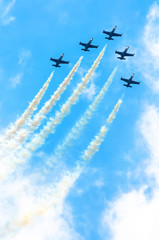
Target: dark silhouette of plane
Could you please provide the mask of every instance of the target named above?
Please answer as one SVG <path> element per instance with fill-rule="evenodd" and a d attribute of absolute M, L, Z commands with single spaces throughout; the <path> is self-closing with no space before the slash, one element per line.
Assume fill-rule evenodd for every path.
<path fill-rule="evenodd" d="M 117 27 L 118 26 L 115 26 L 112 31 L 108 32 L 110 31 L 107 31 L 103 30 L 103 33 L 108 35 L 110 37 L 105 37 L 106 39 L 111 40 L 115 40 L 111 37 L 120 37 L 123 35 L 121 34 L 115 33 L 115 31 Z"/>
<path fill-rule="evenodd" d="M 50 60 L 56 63 L 56 64 L 51 65 L 57 67 L 62 67 L 58 64 L 67 64 L 71 61 L 63 61 L 62 59 L 64 55 L 64 52 L 60 57 L 59 59 L 55 59 L 51 57 Z"/>
<path fill-rule="evenodd" d="M 140 82 L 134 81 L 132 80 L 134 76 L 134 72 L 129 79 L 126 79 L 121 77 L 121 80 L 127 83 L 128 84 L 124 84 L 122 85 L 128 87 L 132 88 L 133 87 L 129 84 L 140 84 Z"/>
<path fill-rule="evenodd" d="M 135 56 L 134 55 L 136 54 L 132 54 L 128 53 L 127 52 L 129 48 L 129 46 L 127 46 L 125 50 L 123 52 L 117 51 L 115 51 L 115 53 L 120 55 L 120 57 L 116 57 L 121 60 L 125 60 L 127 59 L 123 57 Z"/>
<path fill-rule="evenodd" d="M 93 39 L 92 37 L 88 43 L 84 43 L 80 42 L 79 45 L 81 45 L 85 47 L 86 48 L 80 50 L 87 51 L 91 51 L 87 49 L 90 48 L 98 48 L 98 46 L 94 45 L 91 44 L 93 40 Z"/>

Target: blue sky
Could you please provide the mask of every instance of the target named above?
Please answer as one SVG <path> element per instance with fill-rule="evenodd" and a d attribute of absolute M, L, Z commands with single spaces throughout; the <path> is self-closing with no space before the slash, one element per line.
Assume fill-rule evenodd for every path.
<path fill-rule="evenodd" d="M 2 1 L 0 3 L 0 40 L 1 44 L 0 57 L 0 94 L 1 172 L 3 176 L 3 170 L 12 168 L 12 162 L 15 166 L 0 183 L 1 194 L 0 199 L 0 208 L 2 213 L 0 217 L 0 239 L 14 240 L 25 239 L 55 240 L 90 239 L 113 240 L 152 239 L 157 240 L 158 234 L 158 207 L 157 203 L 159 196 L 158 160 L 159 114 L 158 102 L 159 86 L 159 38 L 157 34 L 159 26 L 159 1 L 129 1 L 115 0 L 107 2 L 103 0 L 90 0 L 80 1 L 76 0 L 34 1 L 29 3 L 28 1 L 19 2 L 15 0 Z M 48 88 L 32 117 L 37 113 L 56 90 L 81 56 L 83 57 L 80 67 L 57 103 L 48 114 L 40 126 L 26 141 L 28 143 L 34 136 L 61 107 L 76 88 L 102 50 L 105 45 L 107 45 L 104 55 L 96 71 L 76 104 L 72 106 L 70 114 L 57 126 L 55 134 L 50 134 L 43 145 L 31 154 L 30 158 L 23 164 L 17 164 L 18 160 L 11 151 L 4 149 L 6 145 L 13 151 L 12 144 L 16 143 L 16 135 L 11 142 L 5 139 L 5 131 L 18 119 L 41 88 L 52 72 L 54 70 L 54 75 Z M 116 66 L 118 69 L 112 83 L 91 119 L 71 146 L 66 149 L 58 161 L 49 164 L 57 146 L 61 144 L 74 125 L 87 109 L 99 92 Z M 77 162 L 90 142 L 99 131 L 117 102 L 122 96 L 123 102 L 98 151 L 75 181 L 72 175 Z M 110 30 L 117 24 L 117 32 L 122 33 L 122 37 L 109 42 L 102 33 L 103 29 Z M 125 61 L 121 61 L 116 58 L 115 50 L 123 50 L 129 45 L 129 51 L 135 54 L 134 58 L 130 58 Z M 64 60 L 70 60 L 70 65 L 65 65 L 58 69 L 53 69 L 50 57 L 58 58 L 64 52 Z M 125 88 L 119 77 L 129 78 L 135 72 L 134 80 L 141 81 L 140 86 L 136 85 L 131 89 Z M 99 49 L 93 49 L 89 52 L 82 52 L 78 42 L 87 42 L 93 37 L 93 43 L 99 45 Z M 65 185 L 59 183 L 68 176 L 68 188 L 65 193 Z M 25 147 L 25 143 L 18 146 L 20 151 Z M 22 220 L 28 218 L 27 224 Z M 46 209 L 43 214 L 41 209 Z"/>

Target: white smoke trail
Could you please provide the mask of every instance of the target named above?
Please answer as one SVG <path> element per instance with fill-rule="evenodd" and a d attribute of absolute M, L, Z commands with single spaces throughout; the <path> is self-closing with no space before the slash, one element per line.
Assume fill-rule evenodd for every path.
<path fill-rule="evenodd" d="M 51 185 L 48 195 L 49 196 L 45 196 L 45 200 L 40 205 L 35 207 L 33 210 L 28 213 L 23 215 L 20 220 L 15 221 L 13 225 L 18 228 L 24 227 L 33 222 L 34 218 L 38 216 L 42 216 L 50 209 L 55 205 L 59 204 L 63 201 L 64 201 L 70 190 L 73 186 L 75 182 L 79 177 L 83 171 L 87 164 L 88 160 L 92 159 L 92 158 L 97 151 L 98 151 L 101 144 L 104 140 L 105 137 L 108 130 L 105 123 L 100 129 L 99 133 L 98 133 L 90 143 L 82 156 L 80 161 L 77 162 L 77 166 L 75 167 L 74 171 L 66 173 L 60 182 L 56 184 L 56 186 Z M 122 101 L 120 98 L 110 115 L 113 115 L 113 119 L 115 118 L 116 114 L 117 113 L 122 102 Z M 112 123 L 112 120 L 111 122 L 108 123 Z"/>
<path fill-rule="evenodd" d="M 82 155 L 82 159 L 86 161 L 90 160 L 95 153 L 99 150 L 99 147 L 104 139 L 106 134 L 108 130 L 105 123 L 105 125 L 102 126 L 99 132 L 91 142 L 88 147 L 84 152 L 83 157 Z M 107 120 L 107 123 L 111 124 L 116 115 L 116 113 L 117 113 L 122 102 L 122 101 L 123 100 L 119 99 L 113 110 L 109 116 Z"/>
<path fill-rule="evenodd" d="M 98 106 L 108 89 L 112 81 L 117 70 L 117 68 L 115 68 L 105 84 L 99 93 L 94 100 L 92 104 L 90 104 L 88 108 L 81 118 L 77 121 L 75 125 L 70 131 L 65 138 L 62 143 L 57 146 L 54 152 L 52 158 L 51 156 L 51 161 L 55 161 L 59 158 L 62 157 L 63 152 L 65 151 L 67 147 L 71 145 L 74 140 L 78 138 L 81 132 L 84 127 L 88 122 L 91 118 L 93 114 L 96 110 Z"/>
<path fill-rule="evenodd" d="M 0 171 L 0 181 L 2 181 L 6 176 L 12 172 L 14 172 L 16 168 L 18 165 L 23 163 L 31 156 L 31 152 L 26 149 L 22 149 L 18 156 L 13 154 L 6 158 L 1 162 Z M 89 147 L 88 148 L 85 152 L 83 158 L 85 160 L 89 160 L 96 151 L 98 151 L 99 146 L 103 140 L 107 131 L 107 129 L 106 124 L 101 128 L 99 136 L 96 136 L 94 141 L 91 142 Z M 111 124 L 117 113 L 122 102 L 122 99 L 119 99 L 113 110 L 109 116 L 106 123 Z M 9 160 L 12 159 L 12 161 Z"/>
<path fill-rule="evenodd" d="M 26 162 L 26 160 L 30 158 L 33 151 L 34 151 L 44 143 L 49 134 L 54 132 L 56 127 L 70 111 L 72 105 L 76 103 L 76 102 L 92 76 L 95 70 L 98 66 L 104 54 L 105 48 L 107 47 L 104 47 L 97 58 L 94 62 L 91 68 L 86 75 L 82 80 L 82 83 L 79 83 L 77 87 L 74 91 L 73 93 L 68 99 L 62 106 L 60 110 L 56 112 L 55 117 L 50 119 L 46 125 L 40 132 L 39 134 L 34 134 L 34 135 L 30 142 L 23 147 L 23 146 L 19 144 L 20 146 L 18 150 L 14 151 L 18 146 L 19 145 L 15 142 L 17 141 L 10 142 L 10 147 L 14 150 L 12 151 L 11 152 L 9 148 L 8 154 L 3 157 L 1 162 L 0 171 L 0 180 L 2 180 L 9 174 L 15 171 L 15 170 L 19 165 Z"/>
<path fill-rule="evenodd" d="M 77 101 L 80 95 L 83 91 L 88 83 L 94 72 L 98 66 L 104 54 L 105 48 L 107 47 L 104 47 L 97 58 L 94 62 L 91 68 L 86 75 L 82 80 L 82 82 L 78 84 L 77 88 L 75 89 L 73 93 L 69 98 L 62 106 L 60 110 L 61 111 L 57 111 L 54 118 L 50 118 L 50 119 L 44 127 L 40 132 L 39 134 L 35 134 L 30 143 L 26 144 L 25 148 L 29 151 L 31 152 L 36 150 L 38 148 L 43 144 L 50 133 L 54 133 L 55 131 L 56 126 L 61 123 L 64 118 L 64 117 L 68 115 L 72 106 L 72 105 L 76 104 Z"/>
<path fill-rule="evenodd" d="M 30 133 L 34 131 L 41 123 L 43 119 L 44 119 L 46 115 L 52 108 L 56 103 L 57 99 L 58 101 L 59 99 L 66 88 L 70 83 L 71 80 L 78 69 L 78 67 L 79 67 L 83 57 L 80 57 L 79 59 L 69 74 L 59 86 L 58 88 L 51 97 L 50 100 L 48 100 L 39 112 L 34 116 L 33 120 L 29 119 L 29 123 L 28 121 L 27 124 L 28 126 L 22 129 L 17 133 L 15 137 L 8 142 L 7 143 L 4 139 L 3 142 L 3 151 L 0 151 L 0 155 L 2 159 L 3 154 L 6 155 L 10 154 L 11 151 L 16 151 L 22 143 L 26 140 Z M 5 149 L 5 154 L 4 152 Z"/>
<path fill-rule="evenodd" d="M 33 132 L 41 123 L 43 119 L 44 119 L 46 115 L 52 108 L 60 98 L 62 94 L 65 90 L 66 88 L 70 83 L 74 75 L 77 71 L 81 63 L 83 57 L 80 57 L 79 59 L 69 74 L 59 86 L 58 88 L 51 97 L 50 100 L 48 100 L 39 112 L 34 116 L 33 120 L 32 120 L 28 123 L 28 127 L 27 129 L 23 129 L 17 139 L 20 143 L 23 143 L 26 139 L 29 133 Z"/>
<path fill-rule="evenodd" d="M 22 127 L 31 116 L 33 112 L 37 109 L 37 106 L 45 93 L 53 76 L 53 72 L 52 72 L 48 79 L 38 93 L 30 104 L 29 106 L 22 115 L 15 123 L 6 133 L 6 139 L 8 140 L 16 134 L 18 130 L 22 128 Z"/>
<path fill-rule="evenodd" d="M 116 115 L 117 111 L 118 111 L 120 106 L 122 102 L 122 99 L 119 99 L 119 100 L 112 112 L 109 116 L 107 120 L 108 123 L 111 124 Z"/>

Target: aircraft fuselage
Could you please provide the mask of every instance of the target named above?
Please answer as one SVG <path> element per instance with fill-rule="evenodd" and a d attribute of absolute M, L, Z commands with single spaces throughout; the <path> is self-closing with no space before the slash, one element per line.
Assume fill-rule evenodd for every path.
<path fill-rule="evenodd" d="M 139 84 L 141 83 L 133 80 L 134 74 L 134 72 L 129 79 L 126 79 L 122 77 L 121 78 L 122 81 L 126 82 L 126 84 L 123 84 L 124 86 L 132 88 L 131 84 Z"/>
<path fill-rule="evenodd" d="M 121 57 L 123 60 L 129 48 L 128 46 L 123 52 L 121 55 Z"/>
<path fill-rule="evenodd" d="M 116 25 L 110 33 L 109 36 L 110 41 L 111 40 L 114 40 L 112 38 L 114 33 L 116 29 Z"/>
<path fill-rule="evenodd" d="M 64 53 L 57 59 L 55 59 L 51 57 L 50 60 L 56 63 L 57 64 L 53 64 L 52 66 L 57 67 L 61 67 L 60 64 L 67 64 L 70 62 L 68 61 L 63 61 L 62 59 L 64 55 Z"/>
<path fill-rule="evenodd" d="M 93 40 L 92 38 L 86 45 L 85 47 L 86 49 L 87 50 L 91 44 L 91 43 Z"/>
<path fill-rule="evenodd" d="M 114 40 L 113 36 L 114 37 L 120 37 L 123 35 L 121 34 L 115 33 L 115 31 L 117 27 L 116 25 L 112 30 L 113 31 L 109 31 L 103 30 L 104 35 L 105 34 L 109 36 L 108 37 L 104 37 L 109 40 Z"/>
<path fill-rule="evenodd" d="M 80 50 L 86 51 L 90 51 L 89 48 L 98 48 L 98 46 L 94 45 L 91 44 L 93 40 L 93 38 L 91 38 L 88 43 L 84 43 L 80 42 L 79 44 L 83 46 L 83 47 L 85 47 Z"/>
<path fill-rule="evenodd" d="M 64 52 L 60 57 L 58 60 L 57 58 L 56 67 L 60 67 L 59 64 L 60 64 L 62 59 L 64 55 Z"/>

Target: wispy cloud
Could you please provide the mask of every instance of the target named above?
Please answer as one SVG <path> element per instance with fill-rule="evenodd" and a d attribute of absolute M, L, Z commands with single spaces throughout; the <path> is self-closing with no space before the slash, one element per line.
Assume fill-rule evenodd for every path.
<path fill-rule="evenodd" d="M 139 45 L 138 58 L 137 62 L 136 63 L 139 68 L 147 80 L 148 84 L 152 89 L 155 93 L 159 93 L 159 37 L 158 33 L 159 25 L 159 6 L 157 2 L 155 2 L 151 7 L 147 15 L 146 20 L 146 24 L 144 28 L 144 30 L 142 34 L 143 36 Z"/>
<path fill-rule="evenodd" d="M 101 178 L 100 178 L 96 180 L 94 184 L 94 186 L 96 186 L 98 188 L 102 188 L 105 184 L 103 179 Z"/>
<path fill-rule="evenodd" d="M 109 203 L 109 207 L 104 211 L 102 219 L 102 225 L 104 229 L 109 229 L 110 233 L 110 239 L 115 240 L 127 240 L 127 239 L 131 240 L 135 239 L 138 240 L 142 239 L 146 240 L 153 239 L 157 240 L 159 233 L 158 223 L 159 221 L 159 210 L 158 206 L 159 196 L 159 178 L 158 174 L 159 170 L 159 146 L 158 142 L 159 136 L 159 109 L 152 105 L 148 105 L 145 110 L 138 122 L 137 126 L 139 131 L 141 135 L 141 141 L 144 147 L 144 151 L 148 151 L 147 155 L 147 159 L 144 160 L 141 168 L 139 178 L 143 176 L 143 174 L 147 177 L 147 181 L 137 189 L 135 188 L 129 192 L 125 193 L 121 193 L 114 201 Z M 104 230 L 103 235 L 107 234 Z M 102 238 L 107 239 L 106 236 Z M 141 146 L 139 146 L 139 147 L 141 151 Z M 131 174 L 131 178 L 134 176 Z"/>
<path fill-rule="evenodd" d="M 19 55 L 19 59 L 18 64 L 25 65 L 27 60 L 32 56 L 32 54 L 30 50 L 25 49 L 21 51 Z"/>
<path fill-rule="evenodd" d="M 32 54 L 30 50 L 26 49 L 25 49 L 23 50 L 19 53 L 18 60 L 18 64 L 19 68 L 20 68 L 18 72 L 20 72 L 15 75 L 15 76 L 10 78 L 11 87 L 14 88 L 15 88 L 20 84 L 22 79 L 24 75 L 24 73 L 26 69 L 27 62 L 31 56 Z"/>
<path fill-rule="evenodd" d="M 158 142 L 159 136 L 159 109 L 154 105 L 151 105 L 147 106 L 145 111 L 138 123 L 140 131 L 144 139 L 143 138 L 145 145 L 146 143 L 146 149 L 149 150 L 150 154 L 150 156 L 147 160 L 147 166 L 145 169 L 147 175 L 150 176 L 154 177 L 157 183 L 159 184 L 159 174 L 158 176 L 159 168 L 159 160 L 158 162 L 159 156 L 159 146 Z"/>
<path fill-rule="evenodd" d="M 16 88 L 18 84 L 19 85 L 20 84 L 23 77 L 23 73 L 19 73 L 14 77 L 13 76 L 10 80 L 12 89 L 13 88 Z"/>
<path fill-rule="evenodd" d="M 1 8 L 0 15 L 1 22 L 3 25 L 7 25 L 15 20 L 15 17 L 11 16 L 10 13 L 15 4 L 16 0 L 13 0 L 6 4 L 3 0 L 1 0 L 0 3 L 0 10 Z"/>
<path fill-rule="evenodd" d="M 64 11 L 60 13 L 59 16 L 59 23 L 65 25 L 69 22 L 68 21 L 69 17 L 68 12 Z"/>
<path fill-rule="evenodd" d="M 91 81 L 90 86 L 84 90 L 83 95 L 85 97 L 89 100 L 93 100 L 93 98 L 96 93 L 96 84 L 95 86 L 94 81 Z"/>
<path fill-rule="evenodd" d="M 98 72 L 96 73 L 94 73 L 89 86 L 84 90 L 83 95 L 85 97 L 89 100 L 91 100 L 89 101 L 93 100 L 93 98 L 97 91 L 97 87 L 94 82 L 95 82 L 96 79 L 100 77 L 100 73 Z M 84 69 L 82 70 L 81 68 L 81 72 L 80 74 L 82 75 L 84 71 Z"/>

